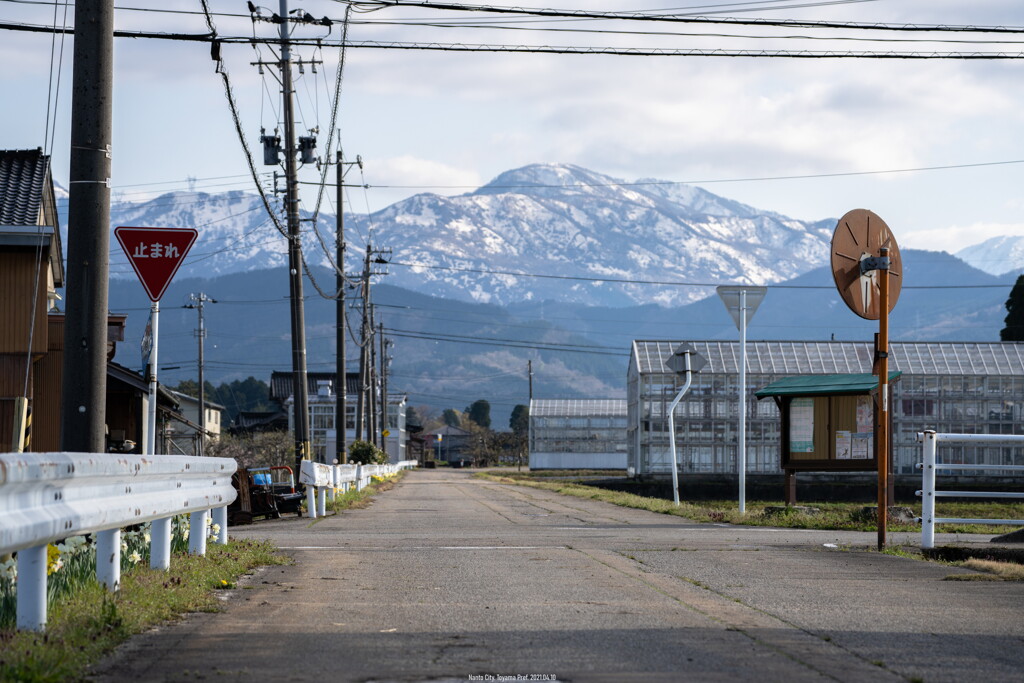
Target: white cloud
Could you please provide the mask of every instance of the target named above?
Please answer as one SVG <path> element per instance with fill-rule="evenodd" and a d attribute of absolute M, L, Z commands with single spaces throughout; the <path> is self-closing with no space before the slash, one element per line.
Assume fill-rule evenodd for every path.
<path fill-rule="evenodd" d="M 899 238 L 901 247 L 923 249 L 953 253 L 995 237 L 1006 236 L 1024 236 L 1024 223 L 1011 224 L 999 223 L 976 223 L 962 226 L 955 225 L 946 227 L 909 232 Z"/>

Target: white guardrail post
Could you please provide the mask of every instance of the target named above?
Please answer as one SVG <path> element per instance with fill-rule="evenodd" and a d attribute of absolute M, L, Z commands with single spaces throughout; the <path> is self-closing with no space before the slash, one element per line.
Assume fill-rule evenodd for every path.
<path fill-rule="evenodd" d="M 935 490 L 936 479 L 935 474 L 935 469 L 937 445 L 937 434 L 933 431 L 925 431 L 923 437 L 922 508 L 922 548 L 930 549 L 934 547 Z"/>
<path fill-rule="evenodd" d="M 986 470 L 1024 472 L 1024 465 L 999 465 L 979 463 L 937 463 L 937 449 L 939 441 L 952 444 L 973 444 L 1006 445 L 1024 448 L 1024 436 L 1016 435 L 936 433 L 932 430 L 917 434 L 918 441 L 922 441 L 923 461 L 918 466 L 922 471 L 922 489 L 916 492 L 922 499 L 922 549 L 934 548 L 935 525 L 944 523 L 963 524 L 1024 525 L 1023 519 L 946 518 L 936 516 L 936 499 L 941 497 L 956 498 L 1024 499 L 1024 493 L 1008 491 L 964 491 L 938 490 L 936 482 L 937 470 L 964 471 Z"/>
<path fill-rule="evenodd" d="M 332 467 L 325 464 L 307 460 L 303 460 L 301 464 L 299 482 L 306 485 L 307 497 L 307 516 L 312 519 L 316 518 L 318 514 L 323 517 L 326 513 L 326 488 L 332 485 L 333 480 Z"/>
<path fill-rule="evenodd" d="M 18 580 L 16 626 L 23 630 L 44 631 L 47 617 L 47 545 L 78 535 L 95 534 L 97 549 L 97 579 L 111 590 L 117 590 L 120 582 L 121 527 L 151 522 L 151 567 L 166 569 L 169 565 L 171 516 L 225 507 L 237 497 L 230 479 L 237 467 L 234 459 L 162 455 L 155 456 L 71 453 L 0 453 L 0 554 L 17 553 Z M 196 533 L 194 526 L 190 536 L 206 537 L 205 521 Z"/>

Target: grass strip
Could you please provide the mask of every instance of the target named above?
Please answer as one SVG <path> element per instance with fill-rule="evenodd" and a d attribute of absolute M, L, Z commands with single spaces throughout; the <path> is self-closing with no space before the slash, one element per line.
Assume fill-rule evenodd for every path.
<path fill-rule="evenodd" d="M 805 505 L 814 508 L 815 512 L 805 512 L 797 508 L 786 508 L 782 502 L 748 501 L 746 513 L 739 513 L 737 501 L 708 501 L 692 502 L 682 501 L 678 507 L 671 500 L 643 496 L 591 486 L 571 481 L 546 481 L 534 479 L 529 473 L 497 473 L 484 471 L 474 475 L 493 481 L 547 490 L 565 495 L 602 501 L 625 507 L 678 516 L 698 522 L 712 522 L 754 526 L 826 530 L 862 531 L 869 532 L 878 530 L 873 514 L 864 515 L 865 503 L 813 502 Z M 1024 506 L 1018 503 L 982 502 L 942 502 L 943 514 L 969 518 L 1024 518 Z M 996 534 L 1014 531 L 1015 527 L 969 524 L 937 525 L 936 531 L 947 533 L 973 533 Z M 890 520 L 889 531 L 919 532 L 921 526 L 915 523 L 900 523 Z M 921 514 L 920 503 L 909 506 L 917 515 Z M 776 509 L 775 513 L 769 513 L 766 508 Z"/>
<path fill-rule="evenodd" d="M 82 680 L 88 672 L 88 667 L 128 638 L 164 621 L 172 620 L 190 612 L 213 612 L 219 609 L 218 590 L 233 589 L 241 576 L 260 566 L 288 563 L 288 558 L 280 554 L 267 541 L 237 540 L 224 545 L 208 544 L 206 557 L 176 554 L 172 558 L 170 570 L 163 571 L 137 566 L 124 573 L 120 590 L 112 595 L 93 579 L 72 594 L 51 607 L 45 634 L 7 630 L 0 631 L 0 681 L 50 682 Z"/>

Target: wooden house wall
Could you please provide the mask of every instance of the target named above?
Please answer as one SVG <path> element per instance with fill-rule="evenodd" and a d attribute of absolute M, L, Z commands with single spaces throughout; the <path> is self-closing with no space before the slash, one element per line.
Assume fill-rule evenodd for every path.
<path fill-rule="evenodd" d="M 33 354 L 44 354 L 47 349 L 47 290 L 49 265 L 45 262 L 46 252 L 42 251 L 43 267 L 39 267 L 40 261 L 34 248 L 9 248 L 0 253 L 0 322 L 0 354 L 27 354 L 32 320 L 32 298 L 35 294 L 35 323 L 31 350 Z"/>

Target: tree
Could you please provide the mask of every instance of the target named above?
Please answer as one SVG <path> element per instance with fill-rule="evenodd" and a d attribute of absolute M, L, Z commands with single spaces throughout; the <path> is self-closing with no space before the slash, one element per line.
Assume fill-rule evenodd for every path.
<path fill-rule="evenodd" d="M 1000 334 L 1001 341 L 1024 341 L 1024 273 L 1018 277 L 1005 304 L 1008 313 L 1004 321 L 1006 325 Z"/>
<path fill-rule="evenodd" d="M 361 440 L 356 440 L 349 445 L 348 452 L 348 462 L 351 464 L 386 464 L 388 460 L 386 453 L 372 443 Z"/>
<path fill-rule="evenodd" d="M 462 421 L 460 413 L 457 410 L 450 408 L 444 410 L 443 417 L 444 424 L 455 427 L 459 427 Z"/>
<path fill-rule="evenodd" d="M 484 428 L 490 428 L 491 423 L 490 410 L 490 406 L 489 402 L 483 399 L 479 399 L 469 406 L 465 411 L 468 415 L 469 419 L 477 425 Z"/>
<path fill-rule="evenodd" d="M 411 405 L 407 407 L 406 416 L 406 426 L 422 426 L 423 422 L 416 408 Z"/>
<path fill-rule="evenodd" d="M 283 465 L 290 466 L 294 464 L 294 437 L 286 432 L 267 432 L 235 436 L 224 434 L 218 439 L 209 443 L 206 448 L 206 454 L 215 457 L 233 457 L 240 467 L 263 467 Z"/>
<path fill-rule="evenodd" d="M 516 435 L 520 436 L 527 435 L 529 428 L 529 406 L 522 404 L 518 404 L 514 408 L 511 414 L 509 422 L 509 427 Z"/>

